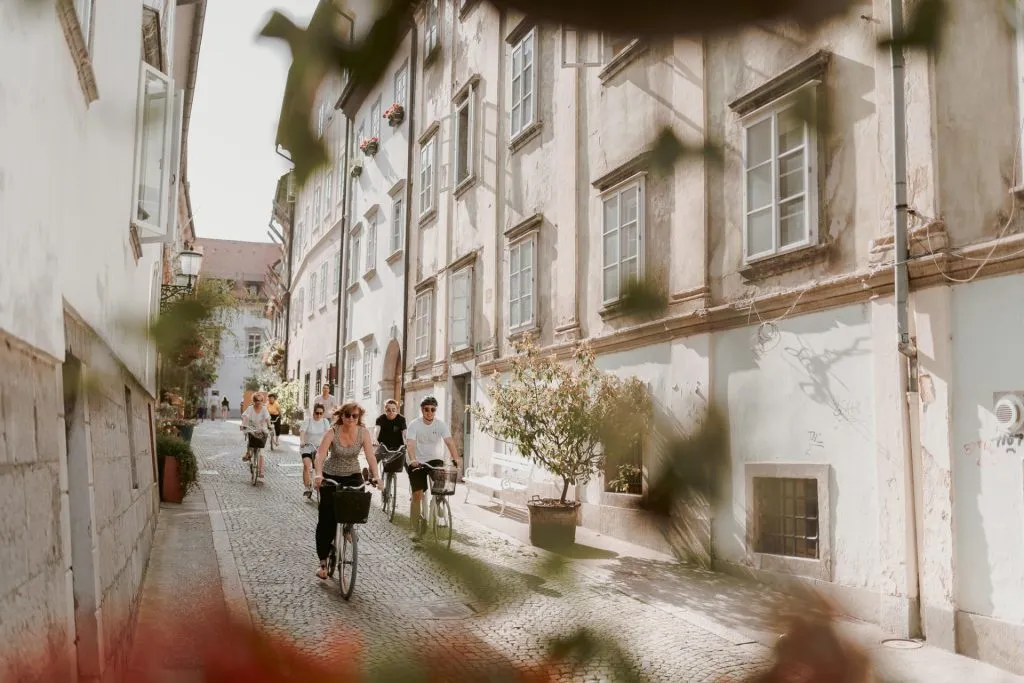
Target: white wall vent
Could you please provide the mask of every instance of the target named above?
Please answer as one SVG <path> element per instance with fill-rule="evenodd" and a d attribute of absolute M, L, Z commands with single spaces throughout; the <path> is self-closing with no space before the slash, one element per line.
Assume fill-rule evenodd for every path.
<path fill-rule="evenodd" d="M 1019 392 L 1009 393 L 996 393 L 993 411 L 997 426 L 1001 433 L 1008 434 L 1014 434 L 1020 432 L 1024 426 L 1024 398 Z"/>

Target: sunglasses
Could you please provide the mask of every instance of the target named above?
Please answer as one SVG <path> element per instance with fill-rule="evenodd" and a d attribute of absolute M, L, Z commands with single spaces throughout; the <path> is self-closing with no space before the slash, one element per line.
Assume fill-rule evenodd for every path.
<path fill-rule="evenodd" d="M 430 413 L 436 412 L 436 408 L 434 407 L 425 407 L 421 409 L 425 412 L 432 412 Z"/>
<path fill-rule="evenodd" d="M 314 416 L 321 416 L 323 415 L 323 411 L 315 411 L 314 414 Z"/>
<path fill-rule="evenodd" d="M 342 417 L 352 419 L 357 419 L 361 417 L 363 415 L 360 413 L 344 413 Z"/>

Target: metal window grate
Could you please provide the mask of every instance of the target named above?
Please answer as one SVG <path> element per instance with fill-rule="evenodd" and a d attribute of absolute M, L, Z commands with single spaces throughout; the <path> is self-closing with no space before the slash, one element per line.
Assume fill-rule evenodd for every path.
<path fill-rule="evenodd" d="M 784 556 L 817 559 L 819 555 L 819 514 L 817 488 L 817 479 L 777 478 L 754 478 L 754 497 L 758 518 L 757 552 Z"/>

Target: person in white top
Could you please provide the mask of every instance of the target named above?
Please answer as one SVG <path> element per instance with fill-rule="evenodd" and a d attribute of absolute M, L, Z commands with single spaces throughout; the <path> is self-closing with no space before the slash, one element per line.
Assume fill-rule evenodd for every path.
<path fill-rule="evenodd" d="M 313 409 L 313 415 L 303 421 L 300 431 L 300 452 L 303 468 L 303 481 L 305 488 L 304 495 L 307 499 L 312 497 L 312 468 L 317 449 L 323 439 L 323 435 L 330 429 L 330 420 L 325 417 L 325 409 L 317 404 Z"/>
<path fill-rule="evenodd" d="M 272 430 L 270 415 L 264 404 L 263 394 L 257 393 L 252 396 L 252 403 L 242 415 L 240 429 L 244 429 L 251 425 L 258 433 L 262 432 L 264 445 Z M 262 450 L 259 451 L 258 476 L 261 480 L 264 476 L 264 458 Z M 251 457 L 254 436 L 250 435 L 248 439 L 249 446 L 242 460 L 247 462 Z"/>
<path fill-rule="evenodd" d="M 322 393 L 314 399 L 314 409 L 318 406 L 323 407 L 327 417 L 332 416 L 334 412 L 338 407 L 338 403 L 335 397 L 330 392 L 330 384 L 325 383 L 322 387 Z"/>
<path fill-rule="evenodd" d="M 412 536 L 413 540 L 420 540 L 420 520 L 424 503 L 424 493 L 428 488 L 428 472 L 422 467 L 421 460 L 432 467 L 444 466 L 444 461 L 439 458 L 441 442 L 445 445 L 455 465 L 459 465 L 459 459 L 451 432 L 447 424 L 436 417 L 438 402 L 433 396 L 427 396 L 421 402 L 421 417 L 414 420 L 409 424 L 406 431 L 408 464 L 407 468 L 412 494 L 410 517 L 414 531 Z"/>

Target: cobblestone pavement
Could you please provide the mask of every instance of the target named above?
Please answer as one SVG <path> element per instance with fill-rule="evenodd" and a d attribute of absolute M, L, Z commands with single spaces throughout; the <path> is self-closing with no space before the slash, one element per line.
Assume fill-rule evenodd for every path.
<path fill-rule="evenodd" d="M 388 657 L 410 643 L 427 643 L 451 656 L 453 667 L 481 671 L 488 646 L 526 666 L 541 659 L 550 639 L 585 626 L 615 635 L 647 677 L 655 681 L 713 681 L 737 679 L 761 666 L 767 653 L 760 645 L 726 639 L 632 598 L 610 581 L 582 580 L 574 570 L 554 579 L 540 575 L 538 553 L 476 525 L 457 524 L 452 549 L 488 563 L 487 591 L 503 598 L 497 608 L 477 598 L 449 573 L 435 564 L 409 540 L 407 526 L 387 522 L 376 494 L 369 522 L 360 528 L 359 575 L 351 601 L 341 599 L 336 581 L 319 581 L 315 576 L 314 532 L 317 508 L 302 497 L 300 460 L 292 438 L 276 452 L 267 451 L 265 483 L 253 488 L 248 481 L 248 467 L 240 460 L 244 445 L 236 422 L 207 422 L 197 427 L 193 440 L 204 488 L 216 494 L 230 538 L 231 547 L 254 622 L 273 633 L 290 637 L 313 656 L 338 633 L 355 629 L 364 641 L 371 670 L 394 664 Z M 560 680 L 608 680 L 608 662 L 590 662 L 583 671 L 562 670 Z M 463 633 L 480 640 L 474 645 L 458 640 Z M 400 491 L 399 511 L 409 508 Z"/>

